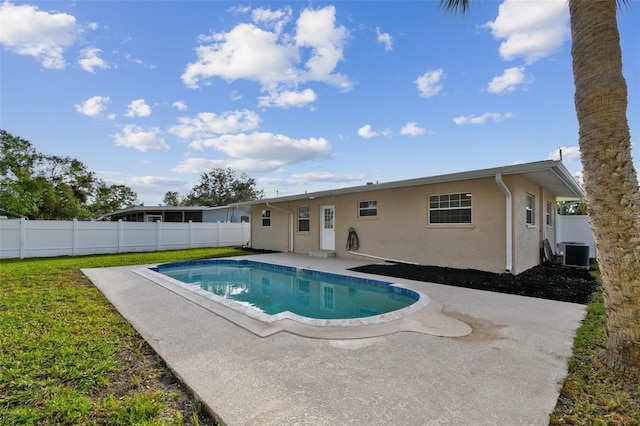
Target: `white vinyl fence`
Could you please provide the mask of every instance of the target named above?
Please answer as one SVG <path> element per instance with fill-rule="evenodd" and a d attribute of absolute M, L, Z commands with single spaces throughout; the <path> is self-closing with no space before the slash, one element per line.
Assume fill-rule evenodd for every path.
<path fill-rule="evenodd" d="M 594 238 L 589 224 L 587 215 L 556 215 L 556 243 L 569 242 L 576 242 L 588 244 L 590 248 L 589 258 L 596 258 L 596 250 Z"/>
<path fill-rule="evenodd" d="M 125 222 L 55 221 L 16 219 L 14 220 L 0 220 L 0 259 L 9 258 L 21 258 L 67 256 L 132 252 L 142 252 L 211 247 L 242 246 L 250 241 L 250 223 L 213 223 Z"/>

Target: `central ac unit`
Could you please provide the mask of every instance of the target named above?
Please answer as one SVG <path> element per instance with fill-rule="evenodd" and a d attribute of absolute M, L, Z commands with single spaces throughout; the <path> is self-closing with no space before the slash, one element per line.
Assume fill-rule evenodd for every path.
<path fill-rule="evenodd" d="M 588 244 L 576 242 L 563 242 L 559 244 L 559 250 L 563 255 L 563 265 L 568 266 L 588 269 L 590 265 L 590 257 L 589 259 L 590 248 Z"/>

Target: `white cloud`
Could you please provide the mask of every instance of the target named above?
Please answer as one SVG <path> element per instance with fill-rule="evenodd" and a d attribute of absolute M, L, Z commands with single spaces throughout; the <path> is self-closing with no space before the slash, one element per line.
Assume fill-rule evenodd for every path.
<path fill-rule="evenodd" d="M 292 174 L 291 178 L 295 180 L 296 184 L 303 184 L 311 182 L 347 182 L 360 181 L 366 178 L 368 176 L 365 174 L 343 174 L 327 172 L 310 172 L 308 173 L 304 173 Z"/>
<path fill-rule="evenodd" d="M 367 124 L 358 129 L 357 134 L 363 138 L 367 139 L 378 136 L 380 135 L 376 132 L 372 131 L 372 127 L 371 125 Z"/>
<path fill-rule="evenodd" d="M 499 53 L 504 60 L 510 60 L 520 57 L 524 58 L 527 63 L 532 63 L 553 53 L 559 49 L 570 36 L 569 21 L 569 13 L 566 0 L 538 1 L 505 0 L 499 7 L 498 15 L 494 21 L 487 22 L 484 26 L 490 28 L 494 38 L 503 40 L 499 48 Z"/>
<path fill-rule="evenodd" d="M 151 108 L 146 104 L 144 99 L 139 99 L 131 102 L 128 106 L 128 110 L 126 114 L 127 117 L 147 117 L 151 115 Z"/>
<path fill-rule="evenodd" d="M 260 119 L 259 115 L 252 111 L 247 110 L 226 112 L 220 115 L 209 112 L 198 113 L 194 118 L 184 117 L 176 119 L 180 124 L 170 128 L 168 132 L 184 139 L 205 139 L 216 135 L 241 132 L 257 129 L 260 123 Z"/>
<path fill-rule="evenodd" d="M 278 44 L 278 36 L 272 32 L 263 30 L 252 24 L 243 23 L 236 26 L 229 33 L 218 33 L 208 37 L 201 37 L 202 44 L 195 49 L 197 56 L 197 62 L 188 64 L 181 77 L 185 85 L 192 88 L 197 88 L 202 80 L 206 80 L 217 77 L 230 81 L 245 79 L 257 81 L 264 84 L 272 82 L 279 82 L 295 80 L 298 74 L 294 66 L 298 53 L 293 45 Z"/>
<path fill-rule="evenodd" d="M 172 170 L 179 173 L 195 173 L 199 174 L 208 172 L 215 168 L 230 168 L 238 172 L 242 172 L 250 174 L 259 173 L 266 173 L 278 170 L 283 164 L 278 161 L 265 161 L 253 159 L 219 159 L 199 158 L 194 157 L 185 159 Z"/>
<path fill-rule="evenodd" d="M 178 179 L 159 176 L 133 176 L 125 179 L 125 182 L 131 185 L 140 186 L 184 186 L 187 184 L 185 181 Z"/>
<path fill-rule="evenodd" d="M 487 90 L 490 93 L 501 95 L 514 92 L 519 85 L 529 84 L 533 79 L 528 79 L 525 75 L 525 67 L 514 67 L 512 68 L 506 69 L 502 75 L 495 77 L 492 80 L 488 85 Z"/>
<path fill-rule="evenodd" d="M 103 59 L 98 56 L 103 50 L 96 48 L 86 48 L 81 51 L 81 56 L 78 62 L 83 70 L 89 72 L 94 73 L 96 68 L 109 69 L 110 67 Z"/>
<path fill-rule="evenodd" d="M 581 185 L 583 188 L 584 186 L 584 172 L 585 171 L 581 170 L 574 173 L 573 176 L 575 178 L 579 185 Z"/>
<path fill-rule="evenodd" d="M 513 114 L 509 112 L 503 114 L 501 113 L 490 113 L 486 112 L 479 116 L 472 116 L 474 115 L 466 116 L 460 116 L 453 119 L 454 123 L 459 125 L 468 124 L 484 124 L 488 120 L 492 120 L 496 122 L 499 122 L 505 119 L 509 119 L 513 117 Z"/>
<path fill-rule="evenodd" d="M 80 104 L 74 105 L 76 111 L 80 113 L 88 116 L 95 117 L 99 116 L 107 107 L 107 106 L 112 100 L 108 97 L 99 96 L 95 96 Z"/>
<path fill-rule="evenodd" d="M 162 200 L 167 191 L 175 190 L 181 193 L 186 193 L 192 189 L 192 184 L 182 179 L 160 176 L 153 176 L 149 175 L 141 176 L 134 176 L 117 172 L 103 171 L 99 171 L 95 174 L 109 185 L 124 185 L 130 188 L 136 192 L 140 201 L 147 205 L 153 205 L 153 203 Z"/>
<path fill-rule="evenodd" d="M 371 125 L 367 124 L 358 129 L 357 134 L 361 137 L 367 139 L 375 137 L 384 136 L 389 136 L 393 133 L 390 129 L 386 129 L 377 131 L 373 131 Z"/>
<path fill-rule="evenodd" d="M 188 106 L 187 105 L 184 101 L 180 100 L 173 103 L 172 106 L 180 111 L 186 111 L 188 110 Z"/>
<path fill-rule="evenodd" d="M 416 122 L 407 122 L 402 128 L 400 132 L 400 134 L 404 135 L 413 136 L 418 136 L 426 133 L 426 128 L 422 128 L 418 126 Z"/>
<path fill-rule="evenodd" d="M 340 182 L 348 182 L 361 181 L 367 178 L 367 174 L 343 174 L 327 172 L 311 172 L 307 173 L 302 173 L 292 174 L 289 178 L 269 177 L 263 177 L 258 179 L 258 181 L 261 185 L 265 185 L 273 187 L 294 186 L 301 186 L 309 183 L 326 182 L 331 182 L 335 183 Z M 286 194 L 288 191 L 278 191 L 282 194 Z"/>
<path fill-rule="evenodd" d="M 236 6 L 231 6 L 229 9 L 230 12 L 237 15 L 238 14 L 245 14 L 251 12 L 251 8 L 250 6 L 242 5 L 238 5 Z"/>
<path fill-rule="evenodd" d="M 15 5 L 5 0 L 0 6 L 0 19 L 2 26 L 0 33 L 0 43 L 9 50 L 17 54 L 31 56 L 38 60 L 44 68 L 57 69 L 64 69 L 66 65 L 63 55 L 64 50 L 78 41 L 82 32 L 82 28 L 76 21 L 74 16 L 64 13 L 51 13 L 40 10 L 37 6 L 29 5 Z"/>
<path fill-rule="evenodd" d="M 249 134 L 243 133 L 232 135 L 227 134 L 196 142 L 197 146 L 201 148 L 212 148 L 225 153 L 231 157 L 238 159 L 257 160 L 280 165 L 297 163 L 317 159 L 325 158 L 331 153 L 331 146 L 327 140 L 322 138 L 295 139 L 284 135 L 265 132 L 254 132 Z"/>
<path fill-rule="evenodd" d="M 352 84 L 345 75 L 333 73 L 339 61 L 343 59 L 343 49 L 349 34 L 345 26 L 336 26 L 335 17 L 336 10 L 334 6 L 327 6 L 321 9 L 316 10 L 308 8 L 302 11 L 296 25 L 295 43 L 298 48 L 305 47 L 311 49 L 311 54 L 305 65 L 305 70 L 299 78 L 303 81 L 317 81 L 329 83 L 344 90 L 351 89 Z"/>
<path fill-rule="evenodd" d="M 145 131 L 143 128 L 132 125 L 128 125 L 124 127 L 122 132 L 117 134 L 113 135 L 116 145 L 135 149 L 143 152 L 154 151 L 168 151 L 170 148 L 164 141 L 160 134 L 160 130 L 156 128 L 151 128 Z"/>
<path fill-rule="evenodd" d="M 284 27 L 292 18 L 292 10 L 290 6 L 287 6 L 280 10 L 272 11 L 268 9 L 257 8 L 252 11 L 252 18 L 255 23 L 260 24 L 269 29 L 273 29 L 276 34 L 282 33 Z"/>
<path fill-rule="evenodd" d="M 443 69 L 440 69 L 428 71 L 424 74 L 420 76 L 415 80 L 420 96 L 421 97 L 430 97 L 434 96 L 440 92 L 443 87 L 441 81 L 443 73 Z"/>
<path fill-rule="evenodd" d="M 230 82 L 243 79 L 259 82 L 263 91 L 268 92 L 273 99 L 279 98 L 278 92 L 291 92 L 302 84 L 310 82 L 323 82 L 337 87 L 343 90 L 349 90 L 353 84 L 346 75 L 335 73 L 336 66 L 343 58 L 343 48 L 349 32 L 342 26 L 336 26 L 334 6 L 327 6 L 317 10 L 308 8 L 302 11 L 296 22 L 294 31 L 285 34 L 284 30 L 292 15 L 290 7 L 275 11 L 263 9 L 255 9 L 252 14 L 254 23 L 240 23 L 229 31 L 200 36 L 200 45 L 195 49 L 197 61 L 187 64 L 181 77 L 184 84 L 189 87 L 196 88 L 214 78 L 221 78 Z M 301 89 L 294 92 L 310 93 Z"/>
<path fill-rule="evenodd" d="M 548 159 L 555 160 L 560 160 L 560 149 L 562 152 L 562 160 L 565 162 L 577 162 L 581 161 L 581 156 L 580 151 L 578 146 L 563 146 L 549 153 Z"/>
<path fill-rule="evenodd" d="M 269 93 L 267 96 L 262 96 L 258 98 L 260 106 L 269 107 L 275 106 L 283 108 L 294 107 L 303 107 L 308 104 L 315 102 L 317 98 L 316 93 L 310 89 L 306 89 L 300 92 L 294 91 L 286 91 Z"/>
<path fill-rule="evenodd" d="M 203 151 L 207 149 L 213 149 L 228 155 L 230 159 L 211 159 L 200 157 L 187 158 L 173 170 L 186 173 L 196 173 L 216 167 L 230 167 L 235 170 L 254 173 L 273 171 L 285 165 L 326 158 L 331 152 L 331 146 L 327 140 L 322 138 L 295 139 L 284 135 L 265 132 L 239 133 L 257 129 L 260 123 L 260 118 L 255 112 L 245 110 L 227 112 L 220 115 L 213 113 L 201 113 L 192 118 L 184 117 L 177 119 L 181 124 L 170 128 L 169 132 L 181 138 L 191 140 L 189 148 L 194 151 Z"/>
<path fill-rule="evenodd" d="M 387 33 L 382 33 L 378 27 L 376 28 L 377 40 L 377 41 L 383 44 L 385 48 L 385 51 L 388 52 L 392 50 L 393 46 L 393 41 L 391 35 Z"/>
<path fill-rule="evenodd" d="M 144 65 L 144 63 L 141 59 L 137 58 L 135 58 L 129 53 L 124 53 L 123 56 L 127 61 L 140 65 Z"/>

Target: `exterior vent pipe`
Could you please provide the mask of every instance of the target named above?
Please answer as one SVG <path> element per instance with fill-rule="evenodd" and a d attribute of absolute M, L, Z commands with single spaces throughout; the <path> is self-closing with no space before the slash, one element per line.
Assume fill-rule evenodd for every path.
<path fill-rule="evenodd" d="M 505 270 L 510 273 L 512 269 L 513 245 L 512 207 L 512 195 L 508 188 L 503 181 L 501 173 L 497 173 L 495 177 L 498 185 L 505 195 L 506 199 L 506 217 L 505 223 L 506 239 L 506 262 Z"/>

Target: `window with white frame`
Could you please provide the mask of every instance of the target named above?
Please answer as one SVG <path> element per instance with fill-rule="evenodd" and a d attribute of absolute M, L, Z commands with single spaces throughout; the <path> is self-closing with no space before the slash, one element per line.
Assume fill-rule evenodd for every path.
<path fill-rule="evenodd" d="M 551 202 L 547 200 L 546 204 L 546 208 L 545 215 L 546 226 L 551 227 L 553 226 L 553 207 Z"/>
<path fill-rule="evenodd" d="M 261 216 L 262 220 L 262 227 L 270 227 L 271 225 L 271 210 L 262 210 Z"/>
<path fill-rule="evenodd" d="M 359 202 L 358 209 L 358 217 L 377 217 L 377 201 L 363 201 Z"/>
<path fill-rule="evenodd" d="M 526 224 L 529 225 L 535 225 L 535 196 L 534 196 L 530 194 L 526 194 L 526 204 L 525 208 L 526 212 Z"/>
<path fill-rule="evenodd" d="M 310 231 L 310 210 L 309 206 L 298 206 L 298 232 L 306 232 Z"/>
<path fill-rule="evenodd" d="M 433 195 L 429 196 L 428 221 L 429 224 L 472 224 L 472 193 L 463 192 L 461 193 L 456 193 Z"/>

